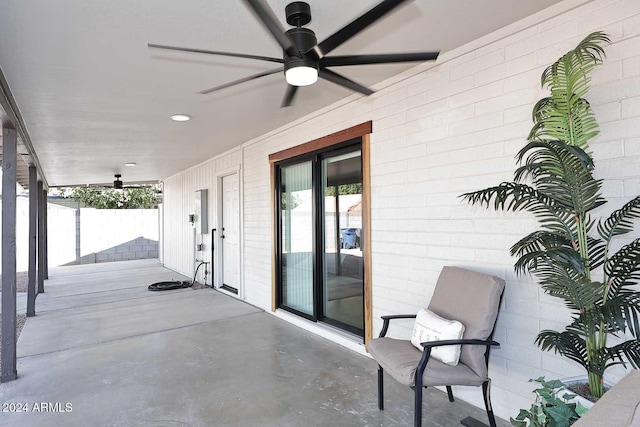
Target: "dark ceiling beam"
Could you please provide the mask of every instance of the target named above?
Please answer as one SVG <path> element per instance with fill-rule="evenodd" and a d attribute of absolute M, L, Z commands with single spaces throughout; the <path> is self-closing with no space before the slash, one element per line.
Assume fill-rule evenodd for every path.
<path fill-rule="evenodd" d="M 23 187 L 28 188 L 28 166 L 35 166 L 42 181 L 45 188 L 48 189 L 49 185 L 32 143 L 22 116 L 13 96 L 1 67 L 0 68 L 0 122 L 4 128 L 16 129 L 18 136 L 18 144 L 17 151 L 26 166 L 23 171 L 18 167 L 18 180 Z"/>

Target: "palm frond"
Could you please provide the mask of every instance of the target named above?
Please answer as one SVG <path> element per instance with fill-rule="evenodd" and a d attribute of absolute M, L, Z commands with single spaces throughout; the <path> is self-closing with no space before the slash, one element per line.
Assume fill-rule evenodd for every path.
<path fill-rule="evenodd" d="M 587 350 L 585 341 L 577 335 L 567 331 L 559 332 L 551 330 L 542 330 L 536 338 L 535 342 L 543 351 L 553 351 L 562 355 L 578 363 L 587 369 L 588 367 Z"/>
<path fill-rule="evenodd" d="M 542 230 L 537 230 L 524 237 L 513 245 L 510 250 L 511 255 L 520 257 L 528 253 L 531 253 L 539 251 L 552 247 L 571 247 L 572 234 L 568 235 L 564 233 L 560 233 L 552 231 Z"/>
<path fill-rule="evenodd" d="M 624 288 L 640 282 L 640 238 L 639 238 L 624 246 L 607 260 L 604 264 L 604 271 L 609 280 L 610 291 L 612 295 L 617 294 L 620 290 Z"/>
<path fill-rule="evenodd" d="M 615 361 L 608 364 L 607 367 L 619 364 L 624 364 L 625 360 L 629 362 L 634 369 L 640 368 L 640 340 L 629 340 L 615 346 L 608 348 L 609 355 L 609 359 Z"/>
<path fill-rule="evenodd" d="M 603 239 L 608 244 L 614 236 L 625 234 L 633 231 L 633 219 L 640 218 L 640 195 L 628 202 L 621 208 L 611 213 L 611 214 L 604 222 L 600 221 L 597 227 L 598 232 Z"/>
<path fill-rule="evenodd" d="M 514 265 L 514 270 L 519 274 L 530 271 L 533 272 L 542 268 L 544 265 L 556 263 L 567 267 L 573 269 L 581 274 L 585 273 L 585 266 L 579 253 L 572 248 L 564 247 L 551 247 L 546 249 L 523 254 Z"/>
<path fill-rule="evenodd" d="M 589 236 L 587 238 L 588 248 L 587 248 L 589 268 L 592 270 L 596 269 L 603 265 L 605 261 L 605 256 L 606 246 L 604 242 L 600 239 Z"/>
<path fill-rule="evenodd" d="M 589 74 L 602 60 L 605 55 L 601 44 L 610 42 L 609 38 L 603 32 L 594 32 L 583 39 L 573 50 L 568 52 L 545 70 L 541 78 L 541 86 L 550 88 L 551 96 L 537 103 L 533 111 L 534 127 L 529 135 L 530 139 L 556 139 L 564 141 L 571 145 L 582 147 L 586 146 L 587 141 L 598 134 L 598 126 L 589 104 L 584 98 L 587 92 L 590 81 Z"/>
<path fill-rule="evenodd" d="M 594 164 L 589 154 L 580 148 L 573 146 L 562 141 L 550 140 L 552 141 L 530 141 L 516 156 L 519 162 L 524 164 L 514 172 L 514 181 L 521 182 L 528 178 L 533 180 L 533 185 L 541 192 L 548 195 L 560 206 L 574 212 L 582 213 L 587 212 L 602 204 L 599 192 L 601 185 L 601 181 L 594 179 L 592 173 Z"/>
<path fill-rule="evenodd" d="M 606 323 L 609 333 L 625 332 L 629 332 L 637 338 L 640 334 L 640 324 L 639 320 L 640 312 L 640 294 L 634 291 L 622 290 L 615 295 L 609 298 L 599 307 L 599 311 L 602 317 L 602 322 Z"/>
<path fill-rule="evenodd" d="M 548 294 L 562 299 L 566 302 L 568 307 L 575 310 L 583 310 L 587 307 L 594 305 L 598 301 L 602 299 L 604 290 L 602 284 L 598 282 L 591 282 L 586 277 L 582 277 L 582 280 L 578 281 L 572 278 L 557 276 L 552 280 L 545 280 L 540 284 Z"/>
<path fill-rule="evenodd" d="M 532 206 L 547 207 L 548 205 L 552 209 L 560 209 L 555 206 L 554 199 L 530 186 L 511 182 L 504 182 L 499 185 L 474 192 L 466 193 L 460 196 L 466 201 L 472 204 L 479 204 L 486 207 L 492 207 L 496 210 L 516 211 L 528 209 Z"/>
<path fill-rule="evenodd" d="M 464 200 L 472 204 L 479 204 L 486 207 L 492 207 L 497 210 L 520 211 L 527 210 L 535 215 L 543 226 L 550 231 L 554 231 L 569 236 L 575 236 L 575 223 L 572 210 L 566 206 L 560 205 L 557 200 L 527 185 L 510 182 L 504 182 L 497 186 L 461 195 Z"/>

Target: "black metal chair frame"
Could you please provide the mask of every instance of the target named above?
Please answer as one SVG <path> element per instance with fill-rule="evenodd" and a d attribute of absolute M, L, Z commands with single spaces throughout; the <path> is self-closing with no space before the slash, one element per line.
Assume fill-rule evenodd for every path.
<path fill-rule="evenodd" d="M 422 401 L 423 385 L 423 377 L 433 347 L 452 345 L 477 345 L 486 346 L 485 361 L 488 369 L 490 350 L 492 346 L 500 346 L 498 342 L 492 340 L 494 334 L 497 321 L 497 317 L 490 335 L 487 340 L 469 339 L 447 340 L 427 342 L 420 343 L 425 348 L 415 373 L 415 386 L 411 387 L 415 391 L 414 410 L 414 427 L 422 427 Z M 492 408 L 490 397 L 490 384 L 491 380 L 487 379 L 482 385 L 483 395 L 485 406 L 489 421 L 491 427 L 496 427 L 495 417 Z M 389 315 L 381 316 L 384 324 L 379 336 L 380 338 L 385 337 L 389 327 L 390 320 L 399 319 L 407 319 L 416 318 L 417 315 L 405 314 Z M 384 399 L 383 380 L 384 372 L 382 367 L 378 364 L 378 405 L 380 410 L 384 410 Z M 462 424 L 467 426 L 484 425 L 469 417 L 462 421 Z M 454 398 L 451 385 L 446 385 L 449 402 L 453 402 Z M 503 295 L 500 296 L 499 308 L 500 308 Z"/>

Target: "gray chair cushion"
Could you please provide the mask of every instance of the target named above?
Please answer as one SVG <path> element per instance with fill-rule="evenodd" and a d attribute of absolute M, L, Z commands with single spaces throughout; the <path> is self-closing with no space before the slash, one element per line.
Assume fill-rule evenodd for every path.
<path fill-rule="evenodd" d="M 371 340 L 369 344 L 369 352 L 383 369 L 397 381 L 404 385 L 415 386 L 415 372 L 423 353 L 412 345 L 410 341 L 384 337 Z M 486 377 L 480 377 L 472 370 L 461 362 L 456 366 L 450 366 L 432 358 L 428 362 L 423 378 L 423 386 L 435 386 L 456 385 L 479 386 L 485 381 Z"/>
<path fill-rule="evenodd" d="M 486 340 L 493 330 L 498 313 L 500 298 L 505 285 L 505 281 L 497 277 L 456 267 L 444 267 L 438 279 L 434 293 L 428 308 L 435 313 L 445 318 L 462 322 L 466 328 L 463 338 Z M 487 378 L 487 370 L 484 355 L 487 347 L 483 346 L 462 345 L 460 362 L 472 369 L 478 377 Z"/>

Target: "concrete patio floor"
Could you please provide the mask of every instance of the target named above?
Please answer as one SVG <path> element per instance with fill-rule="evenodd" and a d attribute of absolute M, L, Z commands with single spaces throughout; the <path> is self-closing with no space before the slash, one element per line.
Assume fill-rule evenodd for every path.
<path fill-rule="evenodd" d="M 389 379 L 385 384 L 386 410 L 378 411 L 376 393 L 376 366 L 374 361 L 312 334 L 234 298 L 210 289 L 149 292 L 146 285 L 157 281 L 188 279 L 162 267 L 156 260 L 146 260 L 54 268 L 45 284 L 45 293 L 38 296 L 36 317 L 28 319 L 18 343 L 18 380 L 0 385 L 0 403 L 12 402 L 28 405 L 28 413 L 2 413 L 0 426 L 350 426 L 409 426 L 413 424 L 413 392 Z M 430 388 L 425 395 L 424 426 L 459 426 L 459 420 L 470 415 L 486 422 L 485 412 L 461 401 L 449 403 L 445 393 Z M 52 404 L 54 412 L 34 412 L 42 402 Z"/>

